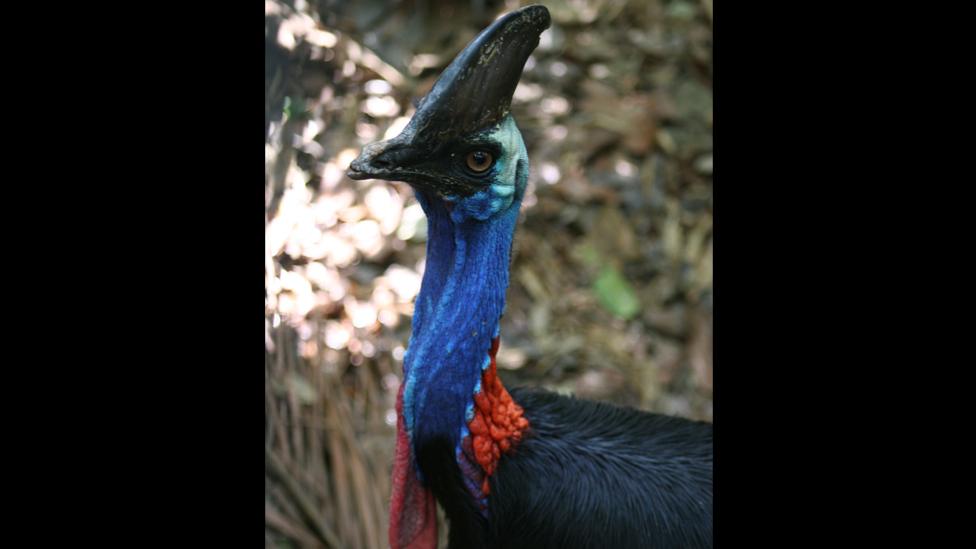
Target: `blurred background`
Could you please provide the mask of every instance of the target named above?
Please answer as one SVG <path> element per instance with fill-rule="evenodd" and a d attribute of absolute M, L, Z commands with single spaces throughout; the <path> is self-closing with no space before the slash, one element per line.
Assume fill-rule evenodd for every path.
<path fill-rule="evenodd" d="M 394 409 L 415 298 L 424 268 L 426 221 L 408 186 L 401 183 L 349 180 L 343 173 L 365 144 L 397 134 L 413 114 L 413 101 L 423 96 L 456 53 L 497 16 L 532 1 L 266 0 L 266 547 L 386 548 L 387 509 L 396 417 Z M 511 107 L 530 153 L 531 175 L 518 232 L 497 363 L 506 386 L 529 385 L 701 420 L 712 420 L 712 0 L 545 0 L 554 21 L 527 64 Z"/>

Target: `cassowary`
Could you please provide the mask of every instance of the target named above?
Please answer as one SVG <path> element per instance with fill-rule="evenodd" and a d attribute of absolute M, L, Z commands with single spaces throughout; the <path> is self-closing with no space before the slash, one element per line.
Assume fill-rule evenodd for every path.
<path fill-rule="evenodd" d="M 511 99 L 526 61 L 551 21 L 546 7 L 529 6 L 501 17 L 474 39 L 451 63 L 421 102 L 407 127 L 396 138 L 368 145 L 350 166 L 349 178 L 405 181 L 412 186 L 428 220 L 427 262 L 413 316 L 412 334 L 404 361 L 404 379 L 397 398 L 398 420 L 389 537 L 392 548 L 436 548 L 436 501 L 443 506 L 450 525 L 450 548 L 691 548 L 712 546 L 712 425 L 527 389 L 506 390 L 496 372 L 495 359 L 507 286 L 512 242 L 529 172 L 527 151 L 510 110 Z"/>

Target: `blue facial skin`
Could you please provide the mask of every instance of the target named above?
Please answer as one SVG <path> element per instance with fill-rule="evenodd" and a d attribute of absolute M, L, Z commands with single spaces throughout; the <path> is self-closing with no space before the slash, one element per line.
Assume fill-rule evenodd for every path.
<path fill-rule="evenodd" d="M 458 451 L 473 411 L 473 396 L 480 388 L 481 372 L 489 363 L 488 354 L 493 338 L 497 336 L 508 284 L 511 247 L 520 207 L 528 179 L 528 158 L 524 143 L 513 118 L 509 116 L 483 134 L 500 152 L 480 191 L 466 197 L 440 197 L 417 189 L 416 195 L 428 218 L 427 263 L 420 292 L 416 301 L 410 342 L 404 360 L 405 382 L 403 408 L 405 423 L 414 451 L 436 437 L 448 437 Z"/>

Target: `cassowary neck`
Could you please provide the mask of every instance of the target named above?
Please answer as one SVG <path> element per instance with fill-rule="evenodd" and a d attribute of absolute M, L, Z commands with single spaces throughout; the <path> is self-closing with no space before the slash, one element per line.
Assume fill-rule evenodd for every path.
<path fill-rule="evenodd" d="M 436 438 L 446 437 L 457 449 L 472 418 L 474 395 L 479 392 L 483 369 L 488 367 L 492 341 L 498 334 L 499 319 L 503 311 L 509 278 L 510 251 L 520 202 L 515 201 L 509 209 L 486 221 L 453 219 L 444 202 L 418 193 L 418 198 L 428 217 L 428 236 L 426 269 L 414 313 L 411 339 L 404 363 L 405 383 L 402 410 L 414 449 Z"/>

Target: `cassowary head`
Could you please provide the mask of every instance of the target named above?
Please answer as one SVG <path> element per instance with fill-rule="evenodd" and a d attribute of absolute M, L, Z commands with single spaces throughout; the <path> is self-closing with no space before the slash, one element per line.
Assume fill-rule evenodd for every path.
<path fill-rule="evenodd" d="M 512 97 L 527 58 L 538 45 L 540 35 L 551 23 L 546 7 L 534 5 L 510 13 L 498 19 L 471 42 L 444 71 L 431 90 L 419 104 L 416 113 L 402 132 L 394 138 L 368 145 L 350 166 L 349 177 L 356 180 L 375 178 L 407 182 L 428 198 L 438 197 L 445 201 L 455 220 L 472 219 L 485 220 L 506 209 L 524 192 L 526 176 L 519 177 L 519 161 L 528 161 L 521 136 L 509 112 Z"/>

